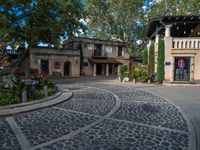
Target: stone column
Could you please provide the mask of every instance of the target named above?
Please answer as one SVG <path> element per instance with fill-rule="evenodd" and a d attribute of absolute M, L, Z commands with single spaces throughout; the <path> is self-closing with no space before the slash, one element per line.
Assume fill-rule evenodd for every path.
<path fill-rule="evenodd" d="M 165 37 L 171 37 L 171 26 L 173 25 L 166 25 L 165 28 Z"/>
<path fill-rule="evenodd" d="M 109 64 L 106 64 L 106 76 L 109 76 Z"/>
<path fill-rule="evenodd" d="M 164 37 L 165 45 L 165 59 L 164 63 L 166 63 L 164 69 L 165 67 L 165 80 L 168 81 L 173 81 L 174 71 L 173 73 L 174 63 L 174 58 L 172 56 L 171 51 L 173 44 L 173 43 L 170 31 L 171 25 L 166 25 L 165 28 L 165 39 Z"/>
<path fill-rule="evenodd" d="M 118 77 L 120 74 L 120 65 L 118 63 L 118 67 L 117 70 L 118 68 L 117 73 Z"/>
<path fill-rule="evenodd" d="M 93 76 L 96 76 L 96 64 L 93 64 Z"/>
<path fill-rule="evenodd" d="M 154 48 L 154 65 L 155 63 L 154 67 L 154 71 L 157 72 L 157 61 L 158 53 L 159 39 L 159 34 L 157 34 L 155 39 Z"/>

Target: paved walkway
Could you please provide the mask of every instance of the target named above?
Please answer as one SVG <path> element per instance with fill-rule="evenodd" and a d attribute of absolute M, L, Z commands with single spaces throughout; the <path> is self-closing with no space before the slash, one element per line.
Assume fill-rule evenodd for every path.
<path fill-rule="evenodd" d="M 146 90 L 154 93 L 155 94 L 159 95 L 168 99 L 172 102 L 177 106 L 179 106 L 181 110 L 185 113 L 190 120 L 192 124 L 194 127 L 195 132 L 197 149 L 200 149 L 200 87 L 196 86 L 162 86 L 158 87 L 156 86 L 154 87 L 149 88 L 147 87 L 143 88 L 143 90 Z"/>
<path fill-rule="evenodd" d="M 126 149 L 124 150 L 133 149 L 143 150 L 146 149 L 184 149 L 182 150 L 190 149 L 195 150 L 195 146 L 193 142 L 191 126 L 188 124 L 187 119 L 174 105 L 162 98 L 145 91 L 140 88 L 129 86 L 116 85 L 111 82 L 103 83 L 103 80 L 98 80 L 98 82 L 88 83 L 87 84 L 86 79 L 84 83 L 75 82 L 75 84 L 71 83 L 61 84 L 58 86 L 63 89 L 70 89 L 73 93 L 73 97 L 67 101 L 51 107 L 39 110 L 7 117 L 0 117 L 0 149 L 12 149 L 37 150 L 42 149 L 47 150 L 51 149 L 66 150 L 74 149 L 87 150 L 94 149 L 107 150 Z"/>

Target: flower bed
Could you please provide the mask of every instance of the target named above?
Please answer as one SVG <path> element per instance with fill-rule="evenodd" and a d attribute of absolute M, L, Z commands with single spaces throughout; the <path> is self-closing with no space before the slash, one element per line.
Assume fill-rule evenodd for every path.
<path fill-rule="evenodd" d="M 53 94 L 57 91 L 53 84 L 51 79 L 43 72 L 37 73 L 37 76 L 35 76 L 34 80 L 22 80 L 20 77 L 20 75 L 19 70 L 14 70 L 11 78 L 10 80 L 12 81 L 8 81 L 0 85 L 0 106 L 12 104 L 21 103 L 22 101 L 22 95 L 23 91 L 27 90 L 27 101 L 31 101 L 41 99 L 45 97 L 45 93 L 44 88 L 46 85 L 48 88 L 48 94 L 49 96 Z"/>

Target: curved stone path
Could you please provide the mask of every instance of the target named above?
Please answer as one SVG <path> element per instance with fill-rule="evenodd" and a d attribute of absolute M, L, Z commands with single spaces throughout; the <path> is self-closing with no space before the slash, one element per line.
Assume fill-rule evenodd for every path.
<path fill-rule="evenodd" d="M 0 149 L 5 149 L 44 150 L 54 149 L 63 150 L 71 150 L 75 149 L 82 150 L 121 150 L 136 149 L 140 150 L 151 149 L 162 150 L 166 149 L 182 150 L 193 149 L 194 145 L 191 144 L 190 129 L 185 118 L 175 106 L 166 100 L 152 94 L 133 87 L 126 87 L 118 85 L 94 83 L 72 84 L 61 85 L 63 89 L 67 88 L 73 92 L 72 98 L 65 102 L 52 107 L 8 117 L 0 118 Z"/>

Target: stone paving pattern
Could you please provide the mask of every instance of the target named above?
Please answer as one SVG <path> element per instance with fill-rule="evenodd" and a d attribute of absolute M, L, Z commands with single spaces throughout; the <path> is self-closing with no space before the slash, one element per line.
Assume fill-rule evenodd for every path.
<path fill-rule="evenodd" d="M 189 149 L 189 133 L 187 124 L 184 118 L 177 108 L 166 100 L 152 94 L 133 87 L 126 87 L 118 85 L 95 83 L 84 83 L 80 84 L 64 84 L 60 86 L 63 89 L 70 89 L 73 93 L 73 97 L 57 106 L 17 115 L 13 116 L 16 123 L 19 126 L 22 133 L 26 138 L 27 142 L 32 149 L 43 149 L 74 150 L 122 150 L 134 149 L 143 150 L 154 149 L 158 150 L 177 149 L 184 150 Z M 5 143 L 11 147 L 0 147 L 0 149 L 12 149 L 12 143 L 14 143 L 15 149 L 19 149 L 19 145 L 13 132 L 10 128 L 8 124 L 3 117 L 0 121 L 1 142 Z M 5 133 L 6 137 L 2 137 Z M 11 138 L 11 142 L 7 140 Z"/>
<path fill-rule="evenodd" d="M 150 103 L 154 102 L 161 103 L 165 103 L 167 102 L 163 99 L 158 97 L 159 96 L 155 96 L 152 94 L 147 92 L 141 91 L 134 91 L 132 92 L 126 92 L 120 93 L 116 93 L 119 98 L 123 101 L 130 102 L 138 102 L 136 101 L 141 102 L 141 101 L 144 102 L 152 102 Z"/>
<path fill-rule="evenodd" d="M 77 113 L 62 111 L 50 108 L 50 109 L 41 110 L 28 113 L 14 117 L 14 118 L 17 123 L 21 128 L 22 131 L 31 144 L 31 146 L 34 146 L 39 144 L 59 137 L 65 135 L 69 133 L 85 126 L 93 122 L 99 118 L 97 118 L 92 116 L 84 115 Z"/>
<path fill-rule="evenodd" d="M 122 150 L 126 150 L 137 149 L 137 150 L 150 149 L 163 150 L 167 148 L 170 149 L 187 149 L 188 145 L 188 137 L 187 135 L 163 130 L 150 128 L 145 126 L 136 125 L 131 123 L 127 123 L 109 120 L 104 120 L 104 121 L 94 126 L 88 130 L 84 132 L 77 135 L 71 139 L 67 140 L 63 140 L 57 143 L 54 143 L 45 147 L 41 148 L 42 150 L 55 149 L 59 147 L 60 150 L 66 150 L 64 149 L 71 150 L 75 149 L 84 150 L 99 150 L 103 149 L 114 150 L 118 149 Z"/>
<path fill-rule="evenodd" d="M 152 103 L 121 103 L 121 105 L 117 112 L 112 115 L 113 118 L 131 121 L 134 122 L 143 123 L 145 124 L 159 126 L 168 128 L 173 129 L 175 129 L 183 131 L 187 131 L 187 124 L 186 122 L 178 110 L 173 106 L 169 104 Z"/>
<path fill-rule="evenodd" d="M 8 123 L 6 122 L 5 118 L 0 118 L 0 148 L 1 150 L 5 149 L 6 150 L 6 149 L 13 150 L 19 150 L 21 149 L 20 144 L 19 144 L 15 135 L 11 128 L 10 128 Z"/>

